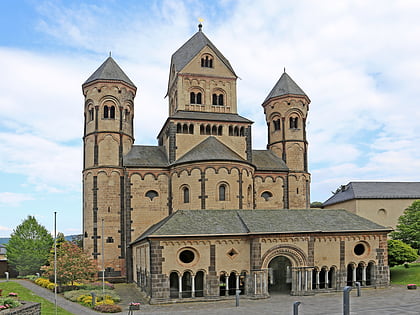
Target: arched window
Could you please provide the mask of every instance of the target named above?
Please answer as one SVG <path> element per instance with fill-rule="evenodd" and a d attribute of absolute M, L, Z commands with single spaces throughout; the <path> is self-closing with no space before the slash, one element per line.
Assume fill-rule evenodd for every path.
<path fill-rule="evenodd" d="M 223 126 L 219 126 L 218 129 L 218 134 L 220 137 L 223 133 Z"/>
<path fill-rule="evenodd" d="M 218 97 L 217 99 L 217 94 L 213 94 L 212 97 L 212 105 L 217 105 Z"/>
<path fill-rule="evenodd" d="M 194 92 L 190 92 L 190 104 L 195 104 L 196 100 L 196 97 Z"/>
<path fill-rule="evenodd" d="M 109 109 L 107 105 L 105 105 L 104 108 L 104 116 L 102 117 L 106 118 L 109 118 Z"/>
<path fill-rule="evenodd" d="M 213 68 L 211 67 L 213 67 L 213 59 L 210 55 L 206 55 L 201 58 L 201 67 Z"/>
<path fill-rule="evenodd" d="M 227 200 L 227 185 L 223 183 L 219 185 L 219 201 L 223 201 Z"/>
<path fill-rule="evenodd" d="M 207 125 L 206 128 L 206 135 L 210 135 L 211 133 L 211 129 L 210 125 Z"/>
<path fill-rule="evenodd" d="M 219 92 L 220 93 L 213 93 L 212 96 L 212 105 L 214 105 L 223 106 L 224 104 L 224 96 L 223 94 Z"/>
<path fill-rule="evenodd" d="M 182 133 L 187 134 L 188 134 L 188 125 L 186 124 L 183 125 Z"/>
<path fill-rule="evenodd" d="M 229 136 L 233 136 L 233 127 L 231 126 L 229 126 Z"/>
<path fill-rule="evenodd" d="M 261 197 L 265 199 L 265 201 L 269 201 L 270 199 L 270 197 L 271 199 L 273 195 L 272 193 L 268 191 L 264 191 L 261 195 Z"/>
<path fill-rule="evenodd" d="M 110 117 L 111 119 L 115 119 L 115 106 L 111 106 L 110 109 Z"/>
<path fill-rule="evenodd" d="M 274 127 L 274 131 L 276 131 L 280 130 L 280 119 L 276 119 L 278 120 L 274 120 L 273 123 Z"/>
<path fill-rule="evenodd" d="M 191 124 L 189 126 L 189 134 L 193 134 L 194 132 L 194 126 L 195 125 Z"/>
<path fill-rule="evenodd" d="M 190 195 L 189 188 L 187 187 L 183 187 L 182 191 L 183 193 L 183 202 L 185 203 L 189 203 L 190 201 Z"/>
<path fill-rule="evenodd" d="M 298 127 L 298 117 L 290 117 L 289 120 L 290 128 L 293 129 L 297 129 Z"/>
<path fill-rule="evenodd" d="M 94 109 L 92 108 L 90 109 L 89 110 L 89 121 L 92 121 L 94 118 Z"/>
<path fill-rule="evenodd" d="M 244 136 L 245 135 L 244 128 L 245 127 L 241 127 L 240 130 L 240 136 Z"/>
<path fill-rule="evenodd" d="M 125 109 L 125 121 L 129 121 L 130 115 L 130 111 L 127 109 Z"/>
<path fill-rule="evenodd" d="M 175 132 L 180 133 L 182 132 L 182 127 L 180 123 L 178 123 L 177 126 L 177 131 Z"/>
<path fill-rule="evenodd" d="M 234 129 L 234 136 L 239 136 L 239 130 L 237 126 L 235 126 Z"/>
<path fill-rule="evenodd" d="M 152 201 L 154 198 L 159 196 L 159 194 L 154 190 L 150 190 L 146 192 L 145 196 L 149 198 Z"/>
<path fill-rule="evenodd" d="M 204 125 L 200 125 L 200 135 L 205 135 L 205 129 Z"/>
<path fill-rule="evenodd" d="M 215 126 L 212 126 L 212 135 L 217 135 L 217 126 L 213 125 Z"/>
<path fill-rule="evenodd" d="M 200 93 L 197 93 L 196 98 L 196 104 L 202 104 L 202 93 L 198 92 Z"/>

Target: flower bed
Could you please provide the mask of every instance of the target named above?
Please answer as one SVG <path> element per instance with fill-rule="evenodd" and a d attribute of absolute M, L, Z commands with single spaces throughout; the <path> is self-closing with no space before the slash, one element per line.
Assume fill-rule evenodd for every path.
<path fill-rule="evenodd" d="M 418 289 L 417 288 L 416 284 L 408 284 L 407 287 L 407 289 L 412 290 Z"/>

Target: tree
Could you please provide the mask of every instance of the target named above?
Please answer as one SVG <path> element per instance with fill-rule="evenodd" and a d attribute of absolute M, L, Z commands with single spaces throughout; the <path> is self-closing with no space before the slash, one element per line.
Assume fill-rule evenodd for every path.
<path fill-rule="evenodd" d="M 44 226 L 40 225 L 33 216 L 28 216 L 13 232 L 9 241 L 6 247 L 8 261 L 16 270 L 21 275 L 35 274 L 35 273 L 40 271 L 41 266 L 45 264 L 48 260 L 50 250 L 53 243 L 53 238 Z"/>
<path fill-rule="evenodd" d="M 310 207 L 311 208 L 322 208 L 323 203 L 318 201 L 313 201 L 315 202 L 311 202 Z"/>
<path fill-rule="evenodd" d="M 413 248 L 409 245 L 399 240 L 388 240 L 388 262 L 390 267 L 403 264 L 403 263 L 415 261 L 418 257 L 417 250 Z"/>
<path fill-rule="evenodd" d="M 396 231 L 391 233 L 391 236 L 393 239 L 400 240 L 414 248 L 418 250 L 420 249 L 420 199 L 412 203 L 404 212 L 398 219 L 398 224 L 396 228 Z"/>
<path fill-rule="evenodd" d="M 90 259 L 88 255 L 84 253 L 82 249 L 72 242 L 67 241 L 62 243 L 60 247 L 57 250 L 57 279 L 60 283 L 73 285 L 74 281 L 90 280 L 96 277 L 98 269 L 94 261 Z M 44 267 L 45 273 L 44 275 L 49 276 L 54 275 L 54 255 L 51 255 L 49 261 L 49 265 Z"/>
<path fill-rule="evenodd" d="M 82 248 L 83 246 L 83 236 L 82 234 L 78 234 L 76 235 L 72 235 L 71 240 L 71 242 L 75 243 L 78 246 Z"/>

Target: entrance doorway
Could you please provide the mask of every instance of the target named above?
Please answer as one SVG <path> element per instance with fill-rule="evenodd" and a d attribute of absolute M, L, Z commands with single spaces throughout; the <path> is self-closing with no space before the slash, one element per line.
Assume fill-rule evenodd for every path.
<path fill-rule="evenodd" d="M 270 293 L 273 292 L 289 293 L 291 291 L 292 279 L 291 262 L 287 257 L 281 256 L 273 258 L 270 262 L 268 266 L 269 270 L 269 284 L 268 288 Z"/>

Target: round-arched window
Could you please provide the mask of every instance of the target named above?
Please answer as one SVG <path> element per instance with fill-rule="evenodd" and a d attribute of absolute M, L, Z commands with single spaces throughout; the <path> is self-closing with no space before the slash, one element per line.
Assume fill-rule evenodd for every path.
<path fill-rule="evenodd" d="M 180 249 L 178 256 L 179 262 L 183 263 L 184 264 L 190 264 L 190 265 L 197 261 L 198 257 L 198 254 L 194 249 L 190 248 L 185 248 L 181 250 Z"/>

